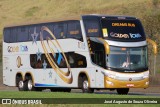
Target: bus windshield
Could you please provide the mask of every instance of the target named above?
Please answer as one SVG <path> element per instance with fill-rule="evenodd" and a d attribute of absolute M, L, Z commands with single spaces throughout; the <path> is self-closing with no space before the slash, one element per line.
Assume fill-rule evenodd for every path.
<path fill-rule="evenodd" d="M 102 34 L 104 38 L 109 40 L 120 41 L 125 42 L 125 41 L 129 42 L 136 41 L 141 41 L 145 40 L 145 36 L 143 28 L 139 20 L 135 19 L 124 19 L 126 20 L 122 19 L 101 19 Z"/>
<path fill-rule="evenodd" d="M 145 46 L 146 47 L 142 47 L 126 48 L 118 47 L 110 46 L 110 52 L 109 56 L 108 54 L 106 58 L 107 62 L 106 60 L 107 64 L 106 62 L 108 68 L 118 69 L 129 71 L 134 71 L 140 69 L 146 69 L 148 66 L 147 61 L 148 63 L 147 58 L 147 47 Z"/>

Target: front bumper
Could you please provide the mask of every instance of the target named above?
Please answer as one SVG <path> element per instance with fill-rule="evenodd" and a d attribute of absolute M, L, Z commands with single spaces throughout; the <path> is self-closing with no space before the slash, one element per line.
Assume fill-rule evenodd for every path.
<path fill-rule="evenodd" d="M 113 79 L 107 76 L 104 76 L 104 84 L 105 88 L 147 88 L 149 85 L 149 78 L 146 78 L 142 80 L 132 81 L 125 81 Z"/>

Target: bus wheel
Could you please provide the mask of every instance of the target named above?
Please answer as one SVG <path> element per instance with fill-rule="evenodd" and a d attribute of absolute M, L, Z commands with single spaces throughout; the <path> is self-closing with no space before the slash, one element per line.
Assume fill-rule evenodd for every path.
<path fill-rule="evenodd" d="M 27 90 L 28 91 L 35 91 L 35 89 L 33 85 L 33 82 L 31 78 L 29 78 L 24 82 L 24 86 Z"/>
<path fill-rule="evenodd" d="M 128 94 L 129 90 L 129 88 L 118 88 L 117 91 L 118 94 L 124 95 Z"/>
<path fill-rule="evenodd" d="M 94 89 L 89 88 L 89 84 L 88 80 L 86 76 L 84 76 L 82 80 L 82 89 L 83 93 L 93 93 L 94 91 Z"/>
<path fill-rule="evenodd" d="M 18 81 L 18 87 L 19 91 L 25 91 L 24 87 L 24 83 L 21 77 Z"/>

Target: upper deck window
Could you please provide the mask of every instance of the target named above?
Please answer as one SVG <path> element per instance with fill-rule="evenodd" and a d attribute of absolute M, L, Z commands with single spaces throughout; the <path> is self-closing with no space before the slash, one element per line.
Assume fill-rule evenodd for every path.
<path fill-rule="evenodd" d="M 14 43 L 12 42 L 16 42 L 17 38 L 17 33 L 18 35 L 17 28 L 15 27 L 11 29 L 11 34 L 10 35 L 9 42 Z"/>
<path fill-rule="evenodd" d="M 26 26 L 22 27 L 18 27 L 17 30 L 18 30 L 17 37 L 17 41 L 21 42 L 26 41 L 28 41 L 29 36 L 28 31 L 28 27 Z"/>
<path fill-rule="evenodd" d="M 78 21 L 72 21 L 68 22 L 68 27 L 67 34 L 67 38 L 74 38 L 80 40 L 82 40 L 82 35 L 80 26 L 80 22 Z"/>
<path fill-rule="evenodd" d="M 86 35 L 89 37 L 100 37 L 101 36 L 100 33 L 100 24 L 98 20 L 94 19 L 85 19 L 84 22 L 85 29 L 86 31 Z"/>
<path fill-rule="evenodd" d="M 10 33 L 10 28 L 5 28 L 4 31 L 3 36 L 4 34 L 4 42 L 5 42 L 9 43 L 10 41 L 9 40 L 11 33 L 10 35 L 11 31 Z"/>

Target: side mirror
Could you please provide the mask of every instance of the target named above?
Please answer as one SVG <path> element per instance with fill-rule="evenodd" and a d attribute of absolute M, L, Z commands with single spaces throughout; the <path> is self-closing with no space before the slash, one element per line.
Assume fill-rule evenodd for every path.
<path fill-rule="evenodd" d="M 101 38 L 97 38 L 104 44 L 106 54 L 109 54 L 110 52 L 110 47 L 108 43 L 106 43 L 108 42 Z"/>
<path fill-rule="evenodd" d="M 155 55 L 157 55 L 157 51 L 158 47 L 157 49 L 157 44 L 152 40 L 148 38 L 146 39 L 148 43 L 150 43 L 153 47 L 153 51 Z"/>

